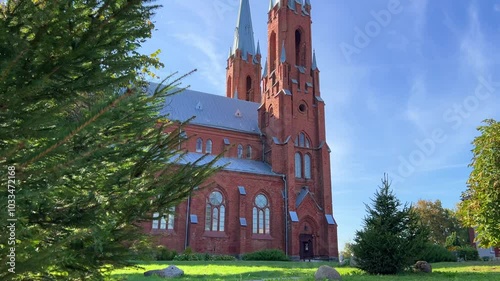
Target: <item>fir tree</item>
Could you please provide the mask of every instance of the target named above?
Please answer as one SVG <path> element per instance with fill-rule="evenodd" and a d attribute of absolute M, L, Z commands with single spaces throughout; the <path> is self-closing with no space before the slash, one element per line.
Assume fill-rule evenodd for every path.
<path fill-rule="evenodd" d="M 371 274 L 395 274 L 400 272 L 411 265 L 424 248 L 425 244 L 428 240 L 428 232 L 426 228 L 421 226 L 418 215 L 406 204 L 403 206 L 390 189 L 390 183 L 386 174 L 382 180 L 382 185 L 375 194 L 372 206 L 366 205 L 367 215 L 364 220 L 364 229 L 356 232 L 355 242 L 352 248 L 353 253 L 360 268 Z"/>
<path fill-rule="evenodd" d="M 179 166 L 175 161 L 180 158 L 179 144 L 185 139 L 179 135 L 183 124 L 173 123 L 159 113 L 167 96 L 175 93 L 180 80 L 169 76 L 166 86 L 150 89 L 145 80 L 151 68 L 162 67 L 155 54 L 150 56 L 139 54 L 137 50 L 150 35 L 154 26 L 150 20 L 158 6 L 146 0 L 101 0 L 37 1 L 9 0 L 0 4 L 0 166 L 2 171 L 15 170 L 15 184 L 0 191 L 0 223 L 2 230 L 0 237 L 0 280 L 102 280 L 110 268 L 127 265 L 131 257 L 130 244 L 148 239 L 142 234 L 139 223 L 150 219 L 153 212 L 167 213 L 169 209 L 184 200 L 194 187 L 201 185 L 214 172 L 213 161 L 204 166 L 195 163 Z M 6 232 L 7 219 L 17 218 L 15 245 L 8 244 Z M 11 247 L 15 248 L 15 274 L 11 273 L 7 255 Z M 11 218 L 7 211 L 7 198 L 15 198 L 15 210 Z"/>

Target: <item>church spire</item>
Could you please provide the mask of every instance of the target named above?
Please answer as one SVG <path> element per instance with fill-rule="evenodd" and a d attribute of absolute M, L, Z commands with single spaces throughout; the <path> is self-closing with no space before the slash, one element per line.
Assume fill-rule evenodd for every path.
<path fill-rule="evenodd" d="M 280 61 L 282 63 L 286 62 L 286 56 L 285 41 L 283 41 L 282 46 Z"/>
<path fill-rule="evenodd" d="M 255 55 L 255 49 L 254 36 L 252 24 L 249 0 L 241 0 L 240 4 L 238 17 L 233 46 L 232 50 L 234 55 L 238 49 L 241 51 L 242 57 L 245 61 L 247 58 L 248 53 L 253 56 Z"/>
<path fill-rule="evenodd" d="M 260 58 L 261 54 L 260 47 L 260 42 L 258 41 L 257 43 L 256 52 L 254 56 L 253 57 L 253 62 L 256 64 L 260 63 Z"/>
<path fill-rule="evenodd" d="M 267 71 L 268 73 L 267 69 L 267 65 L 268 61 L 267 63 L 267 57 L 264 65 L 264 69 L 262 74 L 262 78 L 267 77 Z"/>
<path fill-rule="evenodd" d="M 312 65 L 311 69 L 314 71 L 315 70 L 317 70 L 317 65 L 315 52 L 313 49 L 313 58 Z"/>

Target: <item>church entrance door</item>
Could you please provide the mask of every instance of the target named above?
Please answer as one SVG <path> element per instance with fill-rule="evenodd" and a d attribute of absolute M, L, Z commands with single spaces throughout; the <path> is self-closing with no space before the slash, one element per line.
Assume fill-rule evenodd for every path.
<path fill-rule="evenodd" d="M 314 258 L 313 239 L 313 236 L 310 234 L 301 234 L 299 235 L 300 247 L 300 259 L 303 260 L 310 259 Z"/>

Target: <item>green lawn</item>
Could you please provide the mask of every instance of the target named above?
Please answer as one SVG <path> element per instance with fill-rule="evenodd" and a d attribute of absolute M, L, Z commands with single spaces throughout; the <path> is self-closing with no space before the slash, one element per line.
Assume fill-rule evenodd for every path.
<path fill-rule="evenodd" d="M 324 264 L 332 266 L 332 263 L 301 262 L 248 262 L 244 261 L 228 262 L 146 262 L 139 264 L 145 269 L 131 268 L 122 269 L 113 271 L 112 275 L 122 277 L 128 281 L 148 280 L 153 281 L 166 280 L 158 277 L 144 277 L 143 272 L 147 270 L 158 269 L 164 268 L 170 264 L 174 264 L 183 270 L 186 274 L 182 277 L 175 280 L 263 280 L 314 280 L 313 276 L 317 268 Z M 433 264 L 433 274 L 409 274 L 394 276 L 373 276 L 367 275 L 357 269 L 346 267 L 336 267 L 345 281 L 399 280 L 408 281 L 464 281 L 500 281 L 500 262 L 464 262 L 460 263 L 441 263 Z"/>

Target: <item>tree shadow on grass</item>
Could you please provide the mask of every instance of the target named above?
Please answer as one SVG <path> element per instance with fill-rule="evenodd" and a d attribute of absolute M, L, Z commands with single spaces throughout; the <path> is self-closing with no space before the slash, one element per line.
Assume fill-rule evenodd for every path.
<path fill-rule="evenodd" d="M 168 279 L 169 280 L 205 280 L 209 281 L 226 280 L 230 281 L 235 280 L 240 280 L 244 281 L 249 280 L 264 280 L 268 281 L 272 280 L 289 281 L 298 281 L 315 280 L 312 276 L 309 278 L 305 276 L 279 276 L 284 274 L 282 271 L 253 271 L 248 273 L 228 274 L 186 274 L 181 277 Z M 146 277 L 141 273 L 131 273 L 129 274 L 119 274 L 114 276 L 126 281 L 162 281 L 167 280 L 164 278 L 158 277 L 156 276 Z"/>

